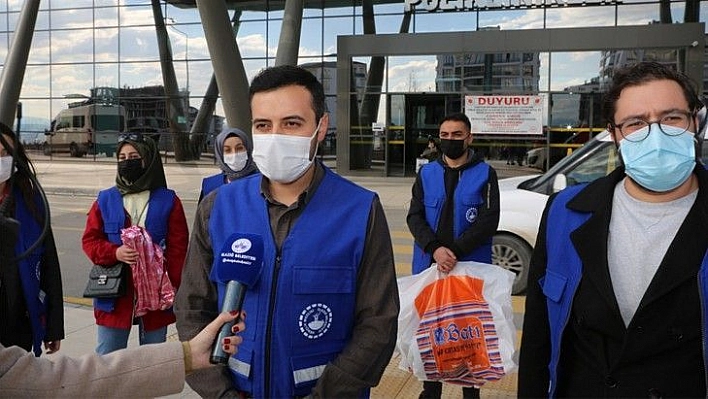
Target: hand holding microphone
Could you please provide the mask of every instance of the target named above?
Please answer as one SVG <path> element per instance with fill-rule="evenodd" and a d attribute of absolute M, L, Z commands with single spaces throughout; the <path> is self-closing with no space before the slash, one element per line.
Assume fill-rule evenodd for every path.
<path fill-rule="evenodd" d="M 185 360 L 185 366 L 187 371 L 199 369 L 212 366 L 211 359 L 212 345 L 220 345 L 224 351 L 230 355 L 235 354 L 238 350 L 238 345 L 242 342 L 242 338 L 234 333 L 240 333 L 244 331 L 246 327 L 244 323 L 245 314 L 239 314 L 235 311 L 232 313 L 222 313 L 208 325 L 197 335 L 188 342 L 189 356 L 192 359 L 189 365 Z M 240 317 L 241 321 L 235 324 L 229 337 L 220 341 L 215 342 L 215 338 L 220 330 L 224 323 L 234 323 L 236 316 Z"/>
<path fill-rule="evenodd" d="M 211 271 L 211 280 L 226 285 L 221 309 L 222 313 L 241 312 L 246 291 L 250 287 L 254 286 L 258 280 L 263 266 L 263 238 L 259 235 L 244 233 L 233 233 L 225 242 L 218 259 Z M 222 347 L 223 340 L 232 334 L 231 330 L 234 322 L 240 322 L 239 318 L 223 325 L 214 344 L 210 360 L 214 364 L 227 364 L 230 356 Z"/>

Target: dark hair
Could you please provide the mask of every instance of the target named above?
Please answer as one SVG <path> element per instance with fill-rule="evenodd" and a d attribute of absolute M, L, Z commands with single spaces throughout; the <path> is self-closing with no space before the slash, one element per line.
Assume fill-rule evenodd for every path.
<path fill-rule="evenodd" d="M 690 111 L 694 112 L 699 110 L 702 104 L 696 93 L 695 87 L 692 81 L 686 75 L 675 70 L 668 66 L 655 62 L 642 62 L 620 69 L 616 71 L 611 85 L 609 89 L 605 94 L 603 101 L 602 110 L 603 116 L 610 125 L 614 126 L 614 115 L 616 111 L 616 105 L 621 93 L 625 88 L 644 84 L 652 81 L 663 80 L 671 80 L 676 82 L 681 88 L 687 101 Z"/>
<path fill-rule="evenodd" d="M 258 73 L 252 80 L 249 91 L 249 100 L 252 100 L 254 94 L 292 85 L 302 86 L 310 92 L 312 99 L 312 107 L 315 113 L 317 121 L 325 114 L 325 96 L 323 86 L 312 73 L 305 69 L 297 66 L 287 65 L 281 65 L 267 68 Z"/>
<path fill-rule="evenodd" d="M 5 140 L 8 136 L 12 142 L 13 149 L 5 148 L 14 158 L 13 164 L 18 165 L 10 181 L 6 182 L 18 187 L 25 203 L 38 222 L 42 223 L 44 218 L 43 214 L 38 207 L 34 195 L 37 189 L 32 180 L 30 174 L 36 175 L 35 168 L 29 159 L 23 146 L 10 127 L 0 122 L 0 134 L 4 135 Z"/>
<path fill-rule="evenodd" d="M 440 121 L 440 125 L 447 121 L 451 121 L 462 122 L 466 125 L 468 131 L 471 131 L 471 123 L 468 117 L 463 113 L 454 113 L 446 116 Z"/>

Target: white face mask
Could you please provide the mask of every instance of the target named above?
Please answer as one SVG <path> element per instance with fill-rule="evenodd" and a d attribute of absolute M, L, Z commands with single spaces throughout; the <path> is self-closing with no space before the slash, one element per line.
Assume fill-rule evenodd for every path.
<path fill-rule="evenodd" d="M 4 183 L 10 178 L 12 171 L 13 164 L 13 160 L 12 156 L 4 156 L 0 158 L 0 183 Z"/>
<path fill-rule="evenodd" d="M 246 151 L 239 152 L 230 154 L 224 154 L 224 164 L 228 166 L 232 171 L 237 172 L 241 171 L 245 167 L 248 160 L 248 155 Z"/>
<path fill-rule="evenodd" d="M 296 180 L 303 175 L 312 163 L 312 159 L 310 159 L 310 151 L 312 139 L 318 134 L 320 125 L 318 122 L 317 128 L 311 136 L 305 137 L 281 134 L 263 134 L 253 133 L 253 139 L 254 143 L 253 158 L 260 172 L 269 179 L 281 183 L 290 183 Z"/>

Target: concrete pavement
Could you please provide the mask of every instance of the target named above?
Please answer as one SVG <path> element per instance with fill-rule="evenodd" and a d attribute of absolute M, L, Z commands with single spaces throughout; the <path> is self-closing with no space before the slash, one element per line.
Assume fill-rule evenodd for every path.
<path fill-rule="evenodd" d="M 55 159 L 33 154 L 32 158 L 41 184 L 47 193 L 71 196 L 94 196 L 101 190 L 114 184 L 116 168 L 114 159 L 106 159 L 102 162 L 96 162 L 85 159 L 75 160 Z M 60 354 L 75 356 L 93 352 L 95 345 L 95 324 L 90 302 L 82 298 L 67 298 L 65 300 L 65 310 L 66 338 L 62 343 Z M 169 187 L 175 190 L 181 199 L 198 199 L 202 178 L 214 174 L 217 170 L 209 160 L 187 164 L 178 164 L 167 160 L 164 166 Z M 348 177 L 359 184 L 378 193 L 385 209 L 407 209 L 414 178 L 355 177 Z M 416 398 L 423 385 L 407 372 L 398 369 L 398 358 L 395 354 L 379 385 L 372 392 L 373 398 Z M 515 397 L 516 375 L 513 374 L 496 383 L 488 384 L 482 389 L 482 397 Z M 492 162 L 501 177 L 529 173 L 525 167 L 506 166 L 503 162 Z M 397 268 L 399 275 L 406 274 L 410 259 L 410 254 L 404 250 L 402 255 L 408 259 L 400 259 L 396 253 Z M 444 398 L 461 398 L 461 389 L 445 384 L 443 394 Z M 514 302 L 515 320 L 520 321 L 523 311 L 523 297 L 515 297 Z M 179 394 L 170 396 L 174 398 L 195 398 L 199 397 L 185 384 L 185 389 Z M 394 241 L 405 242 L 410 246 L 411 240 L 410 234 L 400 237 L 392 236 Z M 168 328 L 168 339 L 177 340 L 176 331 L 173 325 Z M 129 346 L 137 346 L 137 331 L 131 334 Z M 520 322 L 516 324 L 520 330 Z"/>

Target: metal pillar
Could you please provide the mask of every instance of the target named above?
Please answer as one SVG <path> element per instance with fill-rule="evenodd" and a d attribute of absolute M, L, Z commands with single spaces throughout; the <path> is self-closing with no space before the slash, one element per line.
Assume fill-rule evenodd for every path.
<path fill-rule="evenodd" d="M 194 133 L 206 131 L 209 125 L 209 118 L 214 111 L 219 92 L 219 90 L 215 74 L 212 73 L 212 76 L 210 82 L 202 100 L 202 102 L 196 117 L 192 125 L 190 133 L 194 134 Z M 233 36 L 236 37 L 240 26 L 240 17 L 242 13 L 240 10 L 236 10 L 231 20 Z"/>
<path fill-rule="evenodd" d="M 277 49 L 275 65 L 297 65 L 301 32 L 302 19 L 304 4 L 304 0 L 286 0 L 284 11 L 284 15 Z"/>
<path fill-rule="evenodd" d="M 228 12 L 224 0 L 197 0 L 196 4 L 199 11 L 219 90 L 222 96 L 223 108 L 229 126 L 239 128 L 250 135 L 251 129 L 251 118 L 248 86 L 248 80 L 239 50 L 228 17 Z"/>
<path fill-rule="evenodd" d="M 370 126 L 372 122 L 376 121 L 378 114 L 385 68 L 385 56 L 372 56 L 370 64 L 359 117 L 361 126 Z M 362 7 L 362 16 L 363 20 L 364 34 L 368 34 L 375 35 L 376 33 L 373 5 L 370 1 L 365 1 Z M 411 20 L 412 12 L 405 12 L 399 29 L 399 33 L 408 33 Z"/>
<path fill-rule="evenodd" d="M 190 145 L 189 138 L 187 134 L 187 107 L 182 97 L 180 96 L 173 63 L 172 51 L 159 0 L 152 0 L 152 8 L 156 32 L 164 90 L 167 100 L 167 113 L 171 135 L 173 140 L 175 157 L 176 162 L 198 159 L 198 154 L 191 150 Z"/>
<path fill-rule="evenodd" d="M 385 67 L 385 56 L 372 56 L 367 75 L 367 79 L 359 116 L 359 126 L 368 130 L 372 122 L 376 122 L 380 100 Z M 362 5 L 363 34 L 376 35 L 375 17 L 372 0 L 365 0 Z"/>
<path fill-rule="evenodd" d="M 40 0 L 26 0 L 21 11 L 14 33 L 14 38 L 8 53 L 2 74 L 0 80 L 0 121 L 10 128 L 13 126 L 18 103 L 34 30 L 40 4 Z"/>

